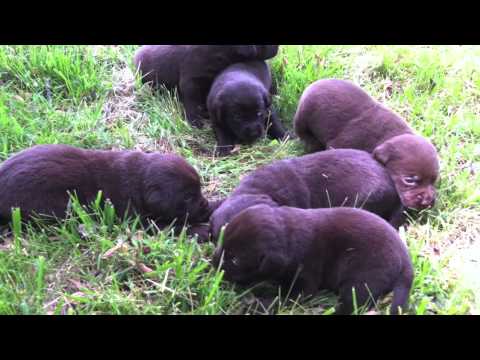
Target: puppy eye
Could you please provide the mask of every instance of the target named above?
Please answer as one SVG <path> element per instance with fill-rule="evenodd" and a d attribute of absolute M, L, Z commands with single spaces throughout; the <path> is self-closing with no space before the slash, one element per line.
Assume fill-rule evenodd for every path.
<path fill-rule="evenodd" d="M 234 266 L 238 266 L 239 262 L 237 258 L 236 257 L 232 257 L 231 260 L 231 261 Z"/>
<path fill-rule="evenodd" d="M 407 176 L 403 178 L 403 182 L 407 185 L 409 186 L 416 185 L 418 183 L 419 179 L 419 177 L 417 176 Z"/>
<path fill-rule="evenodd" d="M 258 118 L 263 117 L 263 112 L 257 112 L 257 114 L 256 114 Z"/>

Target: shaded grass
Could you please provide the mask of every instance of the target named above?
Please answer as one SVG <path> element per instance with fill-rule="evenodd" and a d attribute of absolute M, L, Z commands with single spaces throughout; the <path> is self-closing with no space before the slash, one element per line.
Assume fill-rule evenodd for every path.
<path fill-rule="evenodd" d="M 460 244 L 466 249 L 478 241 L 480 205 L 480 126 L 478 120 L 480 113 L 480 47 L 420 46 L 282 46 L 279 54 L 271 63 L 278 92 L 274 100 L 283 122 L 289 129 L 299 98 L 306 86 L 320 78 L 334 77 L 354 80 L 373 96 L 406 118 L 418 133 L 430 138 L 439 151 L 441 159 L 441 176 L 438 186 L 438 203 L 434 209 L 412 215 L 412 224 L 402 234 L 409 247 L 415 269 L 415 279 L 410 300 L 409 314 L 463 314 L 478 311 L 478 288 L 468 278 L 465 268 L 454 265 L 466 263 Z M 173 151 L 182 155 L 197 168 L 202 178 L 206 194 L 211 197 L 227 196 L 245 174 L 274 160 L 303 154 L 303 148 L 297 140 L 280 143 L 265 138 L 252 146 L 241 146 L 231 157 L 218 159 L 212 154 L 215 142 L 210 128 L 192 129 L 184 120 L 184 112 L 175 95 L 164 91 L 156 92 L 140 84 L 131 61 L 136 46 L 2 46 L 0 52 L 0 161 L 30 145 L 44 143 L 65 143 L 88 148 Z M 184 234 L 177 237 L 167 230 L 150 234 L 139 227 L 134 220 L 117 219 L 108 209 L 94 209 L 93 214 L 74 206 L 70 217 L 64 222 L 34 227 L 16 225 L 14 236 L 5 234 L 0 241 L 0 313 L 45 314 L 228 314 L 265 312 L 249 292 L 221 280 L 223 276 L 208 265 L 214 245 L 200 245 Z M 316 298 L 298 301 L 279 299 L 271 309 L 280 314 L 327 314 L 332 312 L 337 297 L 322 291 Z M 378 303 L 377 312 L 387 313 L 389 306 L 388 298 Z"/>

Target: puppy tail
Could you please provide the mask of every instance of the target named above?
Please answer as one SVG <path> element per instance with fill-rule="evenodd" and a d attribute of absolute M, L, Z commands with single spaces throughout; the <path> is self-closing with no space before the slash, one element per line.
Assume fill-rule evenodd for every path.
<path fill-rule="evenodd" d="M 413 270 L 412 266 L 409 261 L 404 268 L 395 285 L 393 291 L 393 297 L 390 314 L 397 315 L 400 307 L 403 311 L 407 304 L 413 280 Z"/>

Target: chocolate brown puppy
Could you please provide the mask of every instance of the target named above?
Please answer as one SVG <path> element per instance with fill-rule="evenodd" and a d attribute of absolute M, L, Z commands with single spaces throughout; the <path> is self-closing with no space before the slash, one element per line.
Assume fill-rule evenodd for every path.
<path fill-rule="evenodd" d="M 336 308 L 338 314 L 351 314 L 354 310 L 354 302 L 352 298 L 352 288 L 355 288 L 355 297 L 358 307 L 365 305 L 370 306 L 381 297 L 393 291 L 393 299 L 390 313 L 397 314 L 399 308 L 405 309 L 413 279 L 413 269 L 407 249 L 397 233 L 389 224 L 376 215 L 360 209 L 342 208 L 307 210 L 288 207 L 279 207 L 273 208 L 266 205 L 257 205 L 249 208 L 238 214 L 226 228 L 223 245 L 217 248 L 213 261 L 215 267 L 221 266 L 225 273 L 225 279 L 247 286 L 263 281 L 272 282 L 281 286 L 286 294 L 292 286 L 292 294 L 314 295 L 319 289 L 328 289 L 339 294 L 340 305 Z"/>
<path fill-rule="evenodd" d="M 206 99 L 212 83 L 217 75 L 228 66 L 238 62 L 254 60 L 266 60 L 276 56 L 279 45 L 145 45 L 138 50 L 134 57 L 135 66 L 143 76 L 143 82 L 151 82 L 156 86 L 164 84 L 169 90 L 178 87 L 180 99 L 184 105 L 187 119 L 193 126 L 203 127 L 202 118 L 209 117 L 206 108 Z"/>
<path fill-rule="evenodd" d="M 277 161 L 254 171 L 244 178 L 232 193 L 213 213 L 210 218 L 211 229 L 213 240 L 217 241 L 222 227 L 231 221 L 233 217 L 246 208 L 259 204 L 265 204 L 271 206 L 290 206 L 304 209 L 337 207 L 341 206 L 352 207 L 359 207 L 377 214 L 391 223 L 395 227 L 400 226 L 404 220 L 401 216 L 401 203 L 392 180 L 386 169 L 367 152 L 351 149 L 339 149 L 321 152 L 294 158 Z"/>
<path fill-rule="evenodd" d="M 271 94 L 272 79 L 270 69 L 265 61 L 252 61 L 254 62 L 238 63 L 228 67 L 218 75 L 213 83 L 207 99 L 207 106 L 217 140 L 217 154 L 222 155 L 228 155 L 236 143 L 251 144 L 263 136 L 265 130 L 272 139 L 282 139 L 286 133 L 276 113 L 271 107 L 272 103 Z"/>
<path fill-rule="evenodd" d="M 373 99 L 359 87 L 348 81 L 332 79 L 318 80 L 309 86 L 302 95 L 294 120 L 295 130 L 297 134 L 305 143 L 311 152 L 331 148 L 347 148 L 360 149 L 372 153 L 377 160 L 383 164 L 391 175 L 403 205 L 408 208 L 420 209 L 433 206 L 436 198 L 435 184 L 439 171 L 438 155 L 433 145 L 423 137 L 414 134 L 412 130 L 402 118 Z"/>
<path fill-rule="evenodd" d="M 27 220 L 33 215 L 64 218 L 69 200 L 69 193 L 75 193 L 82 205 L 91 205 L 100 190 L 103 194 L 103 199 L 110 199 L 118 215 L 140 215 L 142 220 L 152 220 L 159 226 L 167 226 L 176 218 L 178 223 L 198 223 L 207 221 L 211 211 L 208 201 L 202 196 L 200 179 L 195 169 L 181 157 L 173 154 L 147 153 L 135 151 L 106 151 L 86 150 L 65 145 L 39 145 L 20 152 L 7 160 L 0 166 L 0 222 L 7 224 L 10 220 L 12 207 L 20 207 L 23 219 Z"/>

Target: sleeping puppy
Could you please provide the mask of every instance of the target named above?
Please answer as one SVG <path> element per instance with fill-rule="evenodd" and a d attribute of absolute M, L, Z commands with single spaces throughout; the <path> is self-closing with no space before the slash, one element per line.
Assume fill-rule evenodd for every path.
<path fill-rule="evenodd" d="M 276 56 L 279 45 L 147 45 L 141 47 L 136 53 L 134 57 L 135 66 L 143 76 L 143 82 L 152 82 L 154 86 L 165 85 L 168 90 L 178 87 L 180 99 L 184 105 L 187 119 L 192 126 L 203 127 L 202 119 L 208 117 L 206 106 L 206 99 L 214 78 L 223 70 L 230 65 L 239 62 L 254 60 L 266 60 Z"/>
<path fill-rule="evenodd" d="M 233 217 L 246 208 L 259 204 L 263 204 L 271 206 L 287 206 L 305 209 L 337 207 L 341 206 L 362 208 L 378 215 L 390 222 L 395 227 L 399 227 L 404 220 L 401 214 L 401 203 L 391 178 L 386 169 L 367 152 L 351 149 L 340 149 L 326 151 L 289 159 L 281 160 L 259 168 L 244 178 L 232 193 L 212 214 L 210 218 L 211 231 L 213 240 L 217 242 L 222 227 L 231 221 Z"/>
<path fill-rule="evenodd" d="M 295 132 L 303 140 L 310 151 L 316 151 L 331 148 L 346 148 L 359 149 L 372 153 L 375 158 L 386 167 L 393 180 L 403 205 L 408 208 L 421 209 L 433 206 L 436 198 L 435 184 L 439 171 L 438 155 L 433 145 L 423 137 L 414 134 L 412 130 L 402 118 L 373 99 L 359 87 L 348 81 L 331 79 L 317 81 L 310 85 L 302 95 L 294 120 Z"/>
<path fill-rule="evenodd" d="M 173 154 L 147 153 L 132 151 L 106 151 L 86 150 L 65 145 L 38 145 L 23 151 L 6 160 L 0 167 L 0 223 L 8 223 L 11 219 L 11 209 L 18 206 L 21 210 L 22 218 L 26 220 L 32 216 L 64 218 L 69 200 L 69 193 L 75 193 L 82 205 L 90 205 L 96 198 L 99 191 L 103 192 L 103 199 L 110 199 L 118 216 L 138 214 L 143 221 L 152 220 L 160 227 L 166 226 L 176 219 L 178 223 L 198 223 L 207 221 L 211 211 L 209 203 L 202 195 L 200 179 L 195 169 L 181 157 Z"/>
<path fill-rule="evenodd" d="M 279 207 L 273 208 L 266 205 L 257 205 L 249 208 L 238 214 L 226 228 L 223 245 L 218 247 L 214 255 L 213 264 L 217 269 L 221 265 L 226 279 L 246 286 L 265 281 L 280 285 L 287 294 L 292 286 L 291 296 L 301 293 L 307 296 L 314 295 L 320 288 L 336 292 L 340 297 L 340 304 L 336 309 L 336 314 L 351 314 L 354 310 L 352 295 L 352 288 L 354 288 L 358 307 L 365 305 L 370 306 L 372 301 L 393 291 L 391 314 L 397 314 L 399 307 L 404 309 L 407 303 L 413 279 L 413 268 L 407 249 L 397 233 L 389 224 L 376 215 L 360 209 L 342 208 L 307 210 L 288 207 Z"/>
<path fill-rule="evenodd" d="M 213 83 L 207 99 L 207 107 L 217 139 L 217 154 L 222 155 L 227 155 L 233 150 L 235 143 L 251 144 L 264 135 L 265 129 L 270 137 L 274 139 L 282 139 L 286 133 L 275 112 L 271 108 L 271 92 L 272 80 L 270 70 L 266 62 L 262 61 L 252 61 L 254 62 L 238 63 L 230 66 L 218 75 Z"/>

